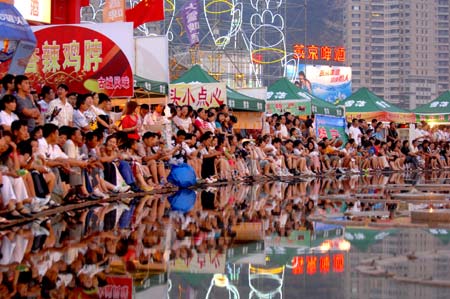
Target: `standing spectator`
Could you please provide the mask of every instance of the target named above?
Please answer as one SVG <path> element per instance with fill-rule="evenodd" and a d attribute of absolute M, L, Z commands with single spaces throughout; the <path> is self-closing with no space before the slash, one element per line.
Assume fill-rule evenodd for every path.
<path fill-rule="evenodd" d="M 17 105 L 16 112 L 19 118 L 27 121 L 28 131 L 31 132 L 35 127 L 37 121 L 39 124 L 39 119 L 42 117 L 39 110 L 35 104 L 30 94 L 31 89 L 28 77 L 22 75 L 18 75 L 15 79 L 14 83 L 17 93 L 16 97 L 17 101 Z"/>
<path fill-rule="evenodd" d="M 13 95 L 15 91 L 15 86 L 14 84 L 15 76 L 11 74 L 6 74 L 2 79 L 2 85 L 3 89 L 1 94 L 2 96 L 7 95 Z"/>
<path fill-rule="evenodd" d="M 60 84 L 57 89 L 58 98 L 50 102 L 46 116 L 49 123 L 52 123 L 58 126 L 73 126 L 73 109 L 72 105 L 68 102 L 67 95 L 69 89 L 67 85 L 63 84 Z"/>
<path fill-rule="evenodd" d="M 4 96 L 3 97 L 0 103 L 0 125 L 3 126 L 4 130 L 9 131 L 10 131 L 12 122 L 16 120 L 19 120 L 18 116 L 12 111 L 16 111 L 16 97 L 12 95 L 8 94 Z"/>
<path fill-rule="evenodd" d="M 47 114 L 50 102 L 54 100 L 55 98 L 55 94 L 53 90 L 50 86 L 45 85 L 45 86 L 42 87 L 41 92 L 41 99 L 38 103 L 40 108 L 41 113 L 45 115 L 46 114 Z"/>
<path fill-rule="evenodd" d="M 67 98 L 70 105 L 74 108 L 75 108 L 76 102 L 78 95 L 76 92 L 72 92 L 67 94 Z"/>
<path fill-rule="evenodd" d="M 98 95 L 99 99 L 98 104 L 97 106 L 94 105 L 96 111 L 98 123 L 98 129 L 99 129 L 103 132 L 108 132 L 112 129 L 114 129 L 114 125 L 112 125 L 110 117 L 108 113 L 111 111 L 111 100 L 107 95 L 103 93 L 99 93 Z"/>
<path fill-rule="evenodd" d="M 79 94 L 77 99 L 76 106 L 73 117 L 73 122 L 75 127 L 80 129 L 84 132 L 89 132 L 90 130 L 89 123 L 84 113 L 87 111 L 88 107 L 86 103 L 86 95 Z"/>
<path fill-rule="evenodd" d="M 359 124 L 357 119 L 353 119 L 352 122 L 351 126 L 349 129 L 349 138 L 351 138 L 355 140 L 356 145 L 361 145 L 361 139 L 362 135 L 361 131 L 359 127 Z"/>
<path fill-rule="evenodd" d="M 391 122 L 388 129 L 387 141 L 391 141 L 393 143 L 398 140 L 399 140 L 398 131 L 397 133 L 396 124 L 393 122 Z"/>
<path fill-rule="evenodd" d="M 138 127 L 138 117 L 135 111 L 137 107 L 137 103 L 133 101 L 131 101 L 127 103 L 126 108 L 126 114 L 121 123 L 122 123 L 122 131 L 127 133 L 128 138 L 136 140 L 139 140 Z"/>
<path fill-rule="evenodd" d="M 138 127 L 140 132 L 145 132 L 145 130 L 143 128 L 143 122 L 147 114 L 149 114 L 149 106 L 146 104 L 141 104 L 139 109 L 138 118 Z"/>

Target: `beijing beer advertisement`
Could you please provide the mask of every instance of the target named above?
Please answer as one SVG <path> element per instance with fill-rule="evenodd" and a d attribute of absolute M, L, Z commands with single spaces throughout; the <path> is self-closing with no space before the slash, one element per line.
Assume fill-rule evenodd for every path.
<path fill-rule="evenodd" d="M 25 73 L 30 79 L 33 88 L 39 91 L 44 84 L 54 87 L 61 83 L 67 84 L 71 91 L 82 93 L 90 92 L 105 93 L 111 97 L 127 97 L 133 95 L 133 75 L 132 64 L 134 60 L 133 23 L 109 23 L 105 24 L 38 26 L 32 27 L 37 40 L 37 46 L 27 66 Z"/>

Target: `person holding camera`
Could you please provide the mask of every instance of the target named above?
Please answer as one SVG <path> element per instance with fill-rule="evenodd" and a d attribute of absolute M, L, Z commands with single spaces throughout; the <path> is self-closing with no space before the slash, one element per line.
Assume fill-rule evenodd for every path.
<path fill-rule="evenodd" d="M 48 109 L 45 115 L 47 123 L 51 123 L 57 125 L 58 127 L 65 126 L 73 126 L 73 117 L 74 111 L 72 105 L 68 102 L 67 95 L 69 89 L 67 85 L 63 84 L 60 84 L 57 89 L 58 98 L 55 99 L 50 102 Z"/>

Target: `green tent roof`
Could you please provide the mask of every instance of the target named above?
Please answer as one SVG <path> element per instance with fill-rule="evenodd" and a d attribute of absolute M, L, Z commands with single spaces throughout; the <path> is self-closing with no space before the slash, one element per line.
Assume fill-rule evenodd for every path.
<path fill-rule="evenodd" d="M 432 114 L 437 115 L 450 114 L 450 91 L 446 91 L 437 98 L 429 103 L 426 104 L 419 107 L 414 110 L 414 113 L 419 114 Z"/>
<path fill-rule="evenodd" d="M 168 84 L 165 82 L 156 81 L 148 79 L 135 75 L 134 76 L 134 87 L 136 88 L 140 88 L 149 93 L 155 93 L 167 95 L 168 88 Z"/>
<path fill-rule="evenodd" d="M 371 112 L 382 111 L 394 113 L 411 113 L 407 111 L 395 106 L 392 104 L 387 102 L 381 98 L 377 96 L 367 88 L 363 87 L 344 100 L 340 101 L 338 105 L 342 105 L 346 107 L 346 112 L 352 113 L 365 112 Z"/>
<path fill-rule="evenodd" d="M 300 103 L 311 102 L 311 112 L 317 114 L 339 116 L 344 116 L 343 109 L 321 99 L 317 97 L 298 87 L 286 78 L 280 78 L 268 88 L 267 102 L 276 101 L 296 101 Z"/>
<path fill-rule="evenodd" d="M 265 112 L 265 101 L 260 99 L 253 98 L 240 93 L 232 89 L 227 86 L 227 96 L 228 106 L 233 109 L 239 110 L 252 111 Z M 219 82 L 205 71 L 198 65 L 194 65 L 179 78 L 170 82 L 173 84 L 183 83 L 187 84 L 192 83 L 215 83 Z"/>

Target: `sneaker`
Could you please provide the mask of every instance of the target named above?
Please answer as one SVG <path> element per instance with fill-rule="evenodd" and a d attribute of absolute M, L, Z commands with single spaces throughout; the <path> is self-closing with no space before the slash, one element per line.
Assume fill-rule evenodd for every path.
<path fill-rule="evenodd" d="M 108 199 L 109 197 L 108 195 L 102 192 L 97 188 L 95 188 L 93 192 L 93 194 L 103 199 Z"/>
<path fill-rule="evenodd" d="M 38 197 L 34 197 L 33 199 L 33 203 L 35 203 L 40 206 L 46 206 L 50 201 L 50 195 L 48 195 L 44 198 Z"/>
<path fill-rule="evenodd" d="M 126 193 L 130 190 L 130 186 L 126 185 L 124 186 L 118 186 L 114 187 L 114 190 L 113 188 L 112 192 L 117 193 Z"/>
<path fill-rule="evenodd" d="M 49 203 L 50 206 L 53 207 L 59 207 L 60 205 L 60 204 L 53 200 L 50 200 Z"/>
<path fill-rule="evenodd" d="M 30 212 L 34 214 L 43 211 L 43 209 L 44 207 L 39 205 L 38 203 L 34 203 L 30 205 Z"/>

